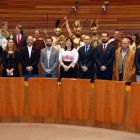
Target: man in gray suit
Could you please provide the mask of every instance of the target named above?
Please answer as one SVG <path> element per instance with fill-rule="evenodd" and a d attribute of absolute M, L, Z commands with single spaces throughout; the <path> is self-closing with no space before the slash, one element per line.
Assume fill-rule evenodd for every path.
<path fill-rule="evenodd" d="M 46 44 L 46 48 L 42 49 L 41 52 L 40 63 L 42 67 L 43 77 L 48 77 L 55 78 L 57 74 L 57 67 L 59 59 L 59 51 L 53 47 L 52 48 L 53 39 L 51 37 L 47 37 L 45 44 Z"/>

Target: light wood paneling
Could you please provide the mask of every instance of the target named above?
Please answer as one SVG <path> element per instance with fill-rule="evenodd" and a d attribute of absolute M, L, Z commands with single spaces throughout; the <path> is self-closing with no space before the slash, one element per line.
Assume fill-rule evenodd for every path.
<path fill-rule="evenodd" d="M 8 78 L 0 77 L 0 86 L 1 84 L 0 91 L 0 116 L 24 116 L 25 114 L 24 110 L 25 112 L 24 95 L 24 79 L 23 77 L 17 78 L 12 78 L 14 77 Z"/>
<path fill-rule="evenodd" d="M 130 124 L 136 126 L 140 126 L 140 83 L 132 83 L 131 86 L 131 95 L 130 106 L 131 104 L 130 109 Z"/>
<path fill-rule="evenodd" d="M 125 88 L 125 82 L 115 82 L 104 80 L 96 80 L 95 83 L 94 100 L 94 119 L 99 121 L 103 121 L 115 123 L 124 123 L 124 106 Z"/>
<path fill-rule="evenodd" d="M 61 92 L 62 94 L 61 87 L 61 83 L 56 83 L 58 84 L 57 91 L 57 116 L 55 117 L 49 117 L 31 116 L 29 114 L 29 96 L 28 89 L 29 91 L 28 82 L 24 82 L 24 96 L 25 100 L 24 101 L 25 111 L 24 116 L 0 116 L 0 121 L 1 123 L 20 122 L 40 123 L 47 123 L 60 124 L 77 125 L 88 126 L 104 128 L 131 132 L 136 133 L 140 133 L 140 126 L 135 126 L 130 124 L 130 108 L 131 104 L 130 99 L 131 86 L 126 86 L 125 89 L 126 95 L 125 93 L 124 111 L 124 122 L 122 123 L 116 123 L 101 121 L 96 121 L 94 117 L 94 98 L 95 84 L 90 84 L 90 100 L 89 115 L 90 113 L 89 119 L 70 118 L 62 118 L 61 115 Z M 139 109 L 137 113 L 138 115 L 139 113 Z M 138 96 L 140 95 L 137 95 L 138 99 L 139 98 Z M 82 87 L 84 84 L 83 82 L 83 84 Z M 9 89 L 8 87 L 7 90 Z M 137 115 L 136 118 L 137 120 Z M 0 97 L 1 99 L 1 95 Z M 118 91 L 119 93 L 119 90 Z"/>
<path fill-rule="evenodd" d="M 67 0 L 59 1 L 53 0 L 49 1 L 43 0 L 30 0 L 32 1 L 24 0 L 9 0 L 5 1 L 0 1 L 0 22 L 4 21 L 8 21 L 9 23 L 9 29 L 13 34 L 15 33 L 14 29 L 16 24 L 20 24 L 23 26 L 24 32 L 27 35 L 32 35 L 35 28 L 39 28 L 41 31 L 43 36 L 43 31 L 46 27 L 46 18 L 47 13 L 49 14 L 48 29 L 49 35 L 54 35 L 54 31 L 53 31 L 55 23 L 57 19 L 61 20 L 61 24 L 60 25 L 64 22 L 63 18 L 72 10 L 72 8 L 75 4 L 75 0 Z M 102 8 L 101 8 L 104 4 L 104 0 L 99 0 L 101 1 L 95 0 L 79 0 L 80 4 L 75 12 L 68 18 L 72 31 L 73 33 L 74 31 L 72 28 L 71 23 L 74 23 L 75 20 L 79 20 L 83 23 L 84 20 L 88 18 L 88 20 L 85 24 L 83 28 L 83 34 L 90 35 L 91 35 L 90 27 L 89 26 L 91 22 L 92 18 L 93 19 L 99 18 L 99 33 L 101 30 L 105 30 L 109 32 L 109 34 L 113 34 L 114 29 L 119 29 L 124 32 L 125 35 L 131 34 L 131 32 L 136 31 L 140 32 L 140 25 L 139 27 L 140 19 L 140 1 L 138 0 L 131 0 L 127 1 L 117 0 L 111 0 L 109 1 L 109 5 L 106 6 L 106 11 L 102 11 Z M 67 29 L 66 31 L 65 25 L 62 31 L 64 35 L 68 36 Z"/>
<path fill-rule="evenodd" d="M 29 78 L 29 86 L 28 90 L 29 98 L 29 115 L 32 116 L 49 117 L 56 117 L 57 115 L 57 78 Z"/>
<path fill-rule="evenodd" d="M 64 118 L 70 118 L 85 119 L 89 119 L 89 115 L 90 95 L 90 80 L 88 79 L 82 79 L 74 80 L 76 79 L 70 80 L 72 79 L 65 79 L 65 78 L 61 80 L 61 113 L 61 117 Z"/>

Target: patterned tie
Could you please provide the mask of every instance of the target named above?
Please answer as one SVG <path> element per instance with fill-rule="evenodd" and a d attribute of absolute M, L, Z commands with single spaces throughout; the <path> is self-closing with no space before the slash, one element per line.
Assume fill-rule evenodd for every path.
<path fill-rule="evenodd" d="M 105 54 L 106 46 L 107 45 L 104 45 L 103 50 L 103 54 Z"/>
<path fill-rule="evenodd" d="M 17 42 L 19 46 L 20 43 L 20 35 L 18 33 L 18 41 Z"/>

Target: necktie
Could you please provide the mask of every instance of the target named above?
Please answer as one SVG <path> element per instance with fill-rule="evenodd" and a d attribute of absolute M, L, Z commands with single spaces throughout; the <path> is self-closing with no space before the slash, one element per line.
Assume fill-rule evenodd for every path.
<path fill-rule="evenodd" d="M 86 46 L 85 54 L 87 54 L 88 48 L 88 46 Z"/>
<path fill-rule="evenodd" d="M 17 42 L 19 46 L 20 42 L 20 35 L 18 33 L 18 42 Z"/>
<path fill-rule="evenodd" d="M 103 54 L 105 54 L 106 46 L 107 45 L 104 45 L 103 50 Z"/>

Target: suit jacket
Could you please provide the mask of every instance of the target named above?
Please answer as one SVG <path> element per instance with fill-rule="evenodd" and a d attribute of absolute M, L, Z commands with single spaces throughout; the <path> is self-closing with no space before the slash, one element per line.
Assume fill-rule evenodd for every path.
<path fill-rule="evenodd" d="M 31 53 L 31 57 L 29 59 L 29 55 L 27 46 L 22 48 L 21 47 L 20 56 L 20 60 L 22 67 L 22 75 L 28 75 L 28 70 L 27 72 L 26 67 L 31 66 L 33 67 L 33 71 L 30 72 L 34 75 L 37 75 L 38 73 L 38 65 L 40 57 L 40 53 L 39 49 L 33 46 L 32 49 Z"/>
<path fill-rule="evenodd" d="M 123 74 L 123 79 L 121 80 L 128 82 L 132 82 L 133 80 L 133 76 L 135 75 L 135 71 L 136 69 L 134 65 L 134 63 L 135 51 L 130 49 L 129 49 L 127 54 L 126 57 L 125 66 Z M 119 57 L 121 52 L 121 48 L 120 48 L 116 50 L 116 55 L 113 67 L 113 70 L 115 77 L 116 80 L 119 80 Z"/>
<path fill-rule="evenodd" d="M 0 66 L 2 61 L 1 60 L 3 54 L 3 50 L 1 46 L 0 49 Z"/>
<path fill-rule="evenodd" d="M 10 68 L 8 67 L 8 63 L 9 64 L 14 66 L 11 68 L 14 68 L 13 75 L 15 77 L 19 77 L 20 76 L 18 67 L 19 63 L 19 51 L 17 50 L 15 50 L 14 54 L 13 63 L 11 59 L 10 61 L 7 56 L 8 56 L 8 51 L 6 51 L 4 50 L 2 59 L 3 65 L 4 69 L 3 67 L 2 75 L 3 77 L 7 77 L 7 73 L 6 69 L 12 69 Z"/>
<path fill-rule="evenodd" d="M 79 72 L 82 71 L 82 66 L 84 66 L 85 65 L 88 69 L 87 73 L 88 72 L 94 72 L 94 68 L 95 58 L 95 48 L 94 48 L 90 45 L 89 49 L 87 53 L 85 53 L 85 46 L 81 47 L 79 50 L 79 61 L 78 59 L 79 67 Z"/>
<path fill-rule="evenodd" d="M 27 37 L 28 36 L 22 35 L 19 45 L 18 46 L 17 39 L 17 35 L 14 35 L 13 37 L 14 43 L 15 41 L 16 46 L 19 50 L 24 47 L 27 46 L 27 45 L 26 41 Z"/>
<path fill-rule="evenodd" d="M 136 75 L 140 75 L 140 48 L 139 46 L 136 50 L 135 55 L 135 61 L 136 71 Z"/>
<path fill-rule="evenodd" d="M 97 73 L 101 72 L 100 67 L 102 66 L 106 66 L 107 69 L 104 72 L 108 74 L 108 73 L 112 73 L 113 71 L 113 63 L 115 59 L 115 47 L 113 45 L 109 44 L 107 46 L 105 52 L 105 54 L 103 54 L 103 44 L 102 44 L 96 47 L 95 59 L 96 63 L 96 73 Z"/>
<path fill-rule="evenodd" d="M 53 47 L 52 46 L 52 50 L 50 55 L 49 64 L 49 68 L 48 67 L 48 61 L 47 52 L 47 48 L 42 49 L 41 52 L 40 63 L 42 67 L 42 70 L 43 74 L 46 74 L 46 69 L 51 69 L 49 70 L 51 70 L 51 74 L 57 74 L 57 67 L 59 59 L 59 51 Z"/>

